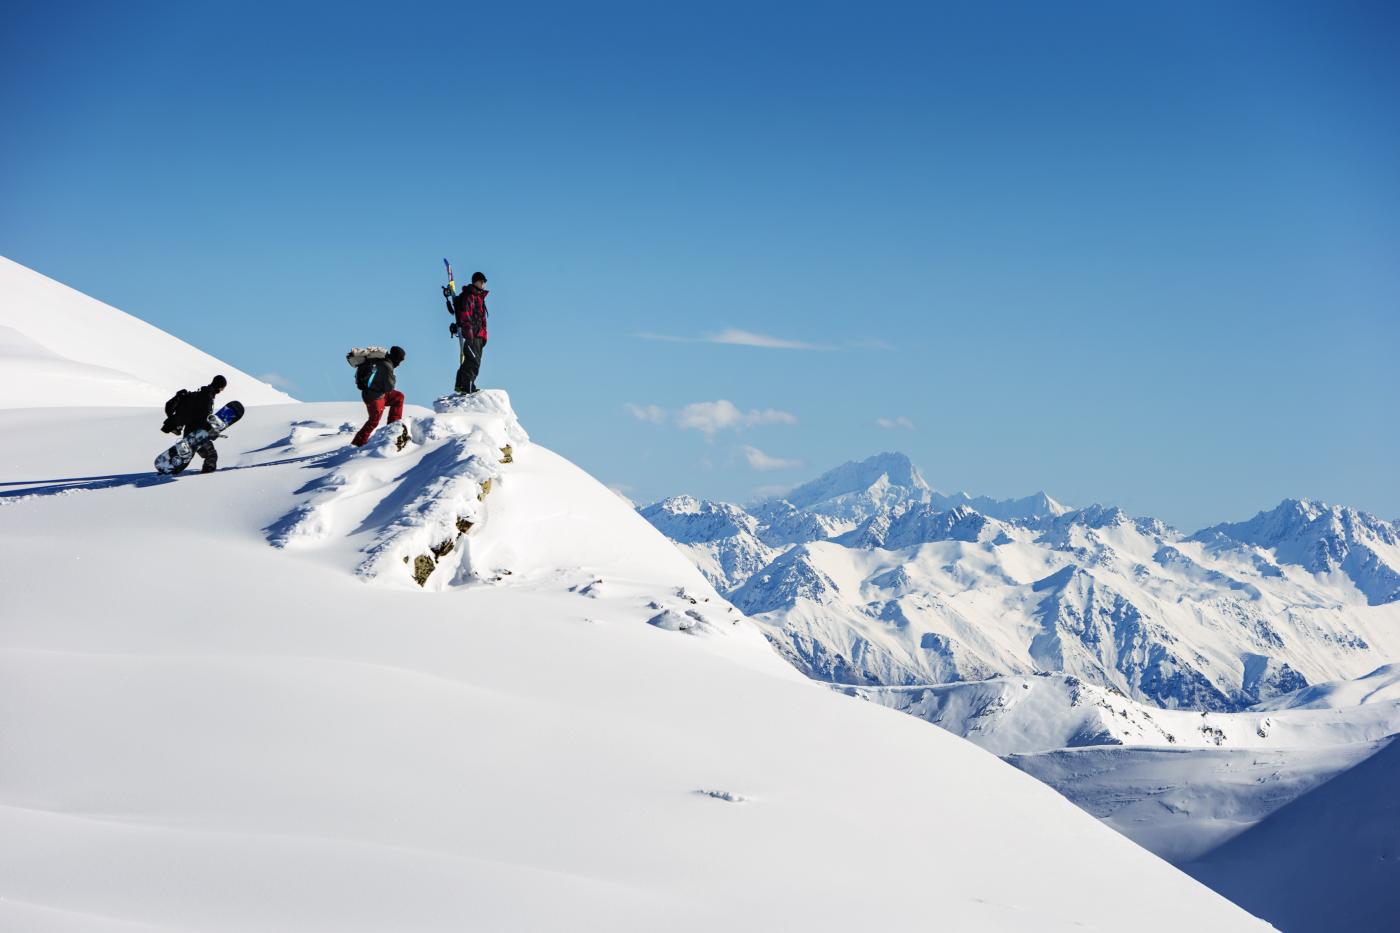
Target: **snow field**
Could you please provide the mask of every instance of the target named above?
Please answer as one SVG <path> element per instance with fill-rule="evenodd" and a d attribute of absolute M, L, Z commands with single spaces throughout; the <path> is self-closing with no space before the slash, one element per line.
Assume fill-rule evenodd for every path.
<path fill-rule="evenodd" d="M 159 446 L 156 413 L 65 412 L 51 419 L 0 411 L 0 433 L 30 432 L 0 477 L 0 566 L 7 594 L 0 639 L 0 863 L 0 925 L 70 930 L 850 929 L 921 925 L 970 930 L 1263 929 L 1262 924 L 1074 808 L 1048 788 L 956 737 L 808 682 L 780 660 L 749 621 L 727 610 L 698 571 L 610 491 L 538 444 L 519 444 L 461 547 L 468 561 L 421 589 L 407 574 L 356 572 L 377 545 L 418 547 L 411 522 L 433 481 L 414 471 L 437 451 L 454 450 L 447 471 L 468 470 L 478 442 L 498 450 L 499 414 L 412 411 L 411 444 L 347 452 L 341 447 L 363 409 L 347 404 L 254 408 L 221 444 L 227 471 L 151 483 L 145 465 Z M 295 546 L 272 547 L 268 530 L 305 507 L 325 510 L 318 532 Z M 701 614 L 708 624 L 680 633 L 649 624 L 657 608 Z"/>

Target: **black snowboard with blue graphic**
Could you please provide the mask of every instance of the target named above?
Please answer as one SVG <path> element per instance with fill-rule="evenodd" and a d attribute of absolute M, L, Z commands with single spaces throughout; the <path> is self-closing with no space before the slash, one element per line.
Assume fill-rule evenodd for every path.
<path fill-rule="evenodd" d="M 198 447 L 219 436 L 221 432 L 239 420 L 245 412 L 244 406 L 238 401 L 231 401 L 209 416 L 207 427 L 202 427 L 192 432 L 161 453 L 156 459 L 154 464 L 157 472 L 163 474 L 175 474 L 184 470 L 192 460 Z"/>

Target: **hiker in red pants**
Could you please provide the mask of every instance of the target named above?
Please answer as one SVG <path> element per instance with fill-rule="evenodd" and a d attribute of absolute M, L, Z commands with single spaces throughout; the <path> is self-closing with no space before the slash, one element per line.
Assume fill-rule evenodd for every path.
<path fill-rule="evenodd" d="M 401 420 L 405 396 L 395 389 L 395 371 L 405 358 L 405 352 L 400 346 L 392 346 L 385 356 L 367 359 L 358 366 L 356 372 L 356 385 L 360 390 L 368 415 L 368 419 L 350 443 L 355 446 L 363 446 L 379 423 L 387 403 L 390 423 Z"/>

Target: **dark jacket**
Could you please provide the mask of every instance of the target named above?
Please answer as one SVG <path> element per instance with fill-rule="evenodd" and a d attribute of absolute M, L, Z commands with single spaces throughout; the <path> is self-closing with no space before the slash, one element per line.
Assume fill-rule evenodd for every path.
<path fill-rule="evenodd" d="M 489 292 L 471 283 L 453 299 L 453 308 L 460 335 L 467 337 L 486 341 L 488 336 L 487 329 L 487 318 L 488 314 L 485 300 Z"/>
<path fill-rule="evenodd" d="M 189 390 L 177 396 L 179 400 L 173 413 L 167 419 L 161 430 L 188 434 L 196 430 L 209 427 L 208 419 L 215 409 L 216 393 L 210 384 L 195 390 Z"/>
<path fill-rule="evenodd" d="M 369 360 L 359 366 L 356 371 L 356 387 L 361 390 L 363 400 L 367 402 L 380 398 L 396 388 L 395 366 L 390 359 L 382 358 Z"/>

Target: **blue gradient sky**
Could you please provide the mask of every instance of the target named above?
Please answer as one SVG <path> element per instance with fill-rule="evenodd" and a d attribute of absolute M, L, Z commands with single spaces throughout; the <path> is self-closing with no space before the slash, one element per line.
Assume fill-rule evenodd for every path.
<path fill-rule="evenodd" d="M 1400 517 L 1400 5 L 1385 2 L 621 5 L 87 4 L 19 1 L 0 20 L 0 253 L 140 316 L 253 373 L 278 373 L 302 399 L 355 398 L 343 353 L 351 344 L 400 342 L 410 353 L 400 383 L 418 404 L 449 388 L 456 359 L 438 291 L 442 256 L 491 276 L 492 336 L 481 384 L 508 388 L 531 434 L 641 501 L 680 491 L 738 500 L 882 449 L 906 450 L 937 488 L 1005 496 L 1041 489 L 1072 503 L 1111 502 L 1185 526 L 1245 516 L 1288 495 L 1321 497 Z M 738 329 L 816 348 L 775 348 L 689 340 Z M 703 408 L 677 419 L 685 405 L 721 400 L 737 407 L 724 427 Z"/>

